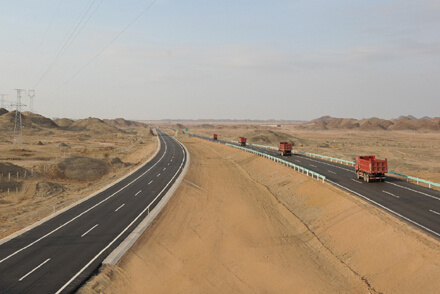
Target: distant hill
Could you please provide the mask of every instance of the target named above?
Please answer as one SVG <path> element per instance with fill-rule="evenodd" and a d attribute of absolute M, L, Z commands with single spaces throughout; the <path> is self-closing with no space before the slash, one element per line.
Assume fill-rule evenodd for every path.
<path fill-rule="evenodd" d="M 139 122 L 128 120 L 126 120 L 122 118 L 118 118 L 114 119 L 104 119 L 103 121 L 109 125 L 112 126 L 122 129 L 131 128 L 143 127 L 147 125 L 146 124 Z"/>
<path fill-rule="evenodd" d="M 94 133 L 100 134 L 119 133 L 123 132 L 122 130 L 113 126 L 109 125 L 102 120 L 97 118 L 93 118 L 92 117 L 85 119 L 77 120 L 70 124 L 67 128 L 68 130 L 79 131 L 83 131 L 85 130 L 90 131 Z"/>
<path fill-rule="evenodd" d="M 21 115 L 22 120 L 22 124 L 26 129 L 31 130 L 38 130 L 43 128 L 48 129 L 58 129 L 59 127 L 54 121 L 41 115 L 36 114 L 29 112 L 23 112 Z M 13 130 L 15 122 L 16 111 L 9 112 L 4 112 L 0 117 L 0 129 L 7 130 Z"/>
<path fill-rule="evenodd" d="M 324 116 L 298 125 L 298 128 L 304 129 L 319 130 L 357 130 L 368 131 L 395 130 L 440 131 L 440 117 L 433 118 L 425 117 L 418 119 L 413 116 L 409 115 L 407 116 L 400 116 L 399 118 L 387 120 L 374 117 L 359 120 L 351 118 L 336 118 L 329 116 Z"/>

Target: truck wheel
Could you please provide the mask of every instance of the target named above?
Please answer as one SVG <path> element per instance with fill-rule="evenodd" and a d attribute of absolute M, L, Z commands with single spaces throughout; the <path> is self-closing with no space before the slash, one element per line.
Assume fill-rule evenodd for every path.
<path fill-rule="evenodd" d="M 366 182 L 369 183 L 370 181 L 370 177 L 367 173 L 366 180 Z"/>
<path fill-rule="evenodd" d="M 356 172 L 357 178 L 358 179 L 360 179 L 360 175 L 359 171 Z"/>

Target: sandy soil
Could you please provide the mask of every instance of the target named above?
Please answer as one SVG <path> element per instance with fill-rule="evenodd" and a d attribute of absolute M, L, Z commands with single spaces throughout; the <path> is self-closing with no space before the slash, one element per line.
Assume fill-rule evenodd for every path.
<path fill-rule="evenodd" d="M 246 136 L 249 142 L 272 146 L 276 146 L 280 140 L 291 140 L 295 145 L 294 149 L 319 154 L 353 161 L 358 155 L 375 155 L 379 158 L 388 158 L 389 169 L 404 174 L 440 183 L 440 136 L 439 132 L 413 131 L 372 131 L 350 130 L 309 130 L 299 128 L 297 124 L 286 124 L 279 127 L 271 127 L 266 125 L 244 124 L 206 123 L 182 122 L 183 125 L 172 124 L 173 127 L 188 127 L 190 132 L 210 137 L 216 132 L 221 140 L 233 140 L 237 141 L 239 136 Z M 161 125 L 170 125 L 164 121 Z"/>
<path fill-rule="evenodd" d="M 53 128 L 49 129 L 32 127 L 24 128 L 23 142 L 23 150 L 12 150 L 13 133 L 9 129 L 3 133 L 0 139 L 0 239 L 33 223 L 56 211 L 77 201 L 104 187 L 125 174 L 150 157 L 156 151 L 157 141 L 155 137 L 142 133 L 145 128 L 135 128 L 115 133 L 115 129 L 103 130 L 99 133 L 88 130 L 80 130 L 76 131 Z"/>
<path fill-rule="evenodd" d="M 370 293 L 436 293 L 440 287 L 440 249 L 439 242 L 408 226 L 404 223 L 359 199 L 265 159 L 221 145 L 193 138 L 182 138 L 191 154 L 191 165 L 188 173 L 178 190 L 159 216 L 117 266 L 104 267 L 79 293 L 142 293 L 146 291 L 154 293 Z"/>

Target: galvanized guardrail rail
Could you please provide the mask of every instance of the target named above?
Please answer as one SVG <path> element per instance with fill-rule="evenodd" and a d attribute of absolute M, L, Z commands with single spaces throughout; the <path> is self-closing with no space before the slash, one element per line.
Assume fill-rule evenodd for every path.
<path fill-rule="evenodd" d="M 265 158 L 267 158 L 290 167 L 296 170 L 314 178 L 316 177 L 317 180 L 322 179 L 323 183 L 325 181 L 326 177 L 320 174 L 302 167 L 295 164 L 279 158 L 274 156 L 270 155 L 254 150 L 247 148 L 243 148 L 243 147 L 227 143 L 225 143 L 225 145 L 239 149 L 252 153 L 256 154 Z"/>

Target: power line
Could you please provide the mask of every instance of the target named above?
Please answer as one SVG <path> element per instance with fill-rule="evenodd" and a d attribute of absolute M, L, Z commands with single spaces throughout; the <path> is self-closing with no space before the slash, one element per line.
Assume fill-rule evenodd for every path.
<path fill-rule="evenodd" d="M 103 49 L 102 49 L 94 56 L 83 66 L 69 78 L 68 78 L 64 84 L 68 84 L 67 83 L 74 78 L 81 72 L 98 57 L 115 41 L 134 23 L 144 14 L 151 9 L 151 7 L 159 0 L 155 0 L 152 2 L 143 10 L 125 27 L 109 42 L 105 45 Z"/>
<path fill-rule="evenodd" d="M 37 72 L 36 74 L 37 57 L 41 50 L 43 44 L 47 36 L 50 29 L 51 28 L 56 17 L 59 12 L 62 0 L 58 0 L 58 6 L 56 11 L 53 15 L 48 25 L 34 54 L 32 67 L 33 71 L 32 75 L 33 75 L 36 81 L 37 76 L 36 78 Z M 29 69 L 29 73 L 31 70 L 32 69 Z"/>
<path fill-rule="evenodd" d="M 68 48 L 73 42 L 74 38 L 76 38 L 77 34 L 75 35 L 74 35 L 83 21 L 86 16 L 89 12 L 96 0 L 93 0 L 83 15 L 78 23 L 72 31 L 69 36 L 55 57 L 52 61 L 49 66 L 44 72 L 40 78 L 36 83 L 33 88 L 34 90 L 39 84 L 52 69 L 61 56 Z"/>

